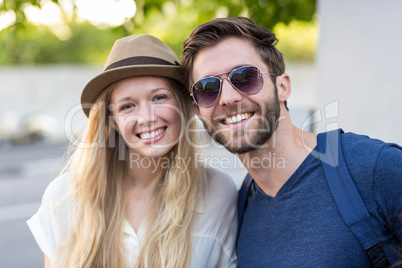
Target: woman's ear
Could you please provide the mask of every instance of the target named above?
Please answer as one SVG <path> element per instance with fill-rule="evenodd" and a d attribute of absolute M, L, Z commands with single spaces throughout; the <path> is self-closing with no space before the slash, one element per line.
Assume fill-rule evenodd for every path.
<path fill-rule="evenodd" d="M 288 74 L 284 73 L 276 78 L 276 83 L 278 94 L 278 98 L 280 102 L 282 102 L 286 101 L 289 97 L 291 93 L 291 87 L 290 78 Z"/>
<path fill-rule="evenodd" d="M 114 116 L 110 116 L 108 122 L 109 120 L 109 125 L 114 129 L 115 129 L 116 132 L 119 132 L 119 130 L 114 118 Z"/>
<path fill-rule="evenodd" d="M 108 107 L 107 118 L 109 126 L 110 126 L 118 132 L 118 127 L 115 120 L 114 111 L 116 108 L 117 107 L 113 104 L 109 104 Z"/>

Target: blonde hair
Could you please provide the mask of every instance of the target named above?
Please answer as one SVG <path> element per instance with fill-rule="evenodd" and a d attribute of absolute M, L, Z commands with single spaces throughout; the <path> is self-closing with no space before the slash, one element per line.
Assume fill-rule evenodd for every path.
<path fill-rule="evenodd" d="M 126 205 L 126 191 L 129 180 L 126 161 L 118 159 L 124 154 L 127 160 L 127 149 L 123 139 L 110 125 L 107 119 L 109 115 L 108 106 L 111 93 L 116 86 L 116 82 L 106 88 L 90 111 L 88 124 L 80 144 L 75 150 L 67 165 L 65 170 L 69 171 L 72 179 L 73 199 L 73 210 L 72 227 L 64 242 L 58 247 L 55 267 L 126 267 L 128 264 L 126 259 L 124 241 L 124 228 Z M 191 228 L 196 204 L 201 201 L 199 197 L 205 189 L 205 170 L 197 166 L 195 148 L 189 144 L 185 137 L 181 136 L 178 143 L 174 149 L 174 156 L 169 169 L 160 175 L 159 183 L 156 188 L 151 206 L 148 206 L 148 213 L 144 221 L 146 233 L 145 238 L 135 265 L 140 268 L 151 267 L 164 267 L 168 268 L 187 267 L 191 256 Z M 183 114 L 184 121 L 190 129 L 196 127 L 190 99 L 183 85 L 175 80 L 167 79 L 169 84 Z M 194 131 L 189 131 L 186 136 L 195 142 Z M 79 148 L 95 142 L 99 143 L 92 148 L 88 149 Z M 188 163 L 184 168 L 181 162 L 184 158 Z M 182 125 L 182 134 L 186 126 Z"/>

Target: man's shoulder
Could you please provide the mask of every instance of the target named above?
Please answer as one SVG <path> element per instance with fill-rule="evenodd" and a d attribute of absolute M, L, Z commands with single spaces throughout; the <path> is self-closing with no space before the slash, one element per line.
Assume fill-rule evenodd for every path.
<path fill-rule="evenodd" d="M 341 142 L 343 146 L 347 146 L 352 149 L 355 148 L 361 149 L 363 147 L 367 147 L 367 149 L 371 149 L 373 148 L 377 149 L 386 144 L 385 142 L 379 139 L 369 137 L 368 135 L 357 134 L 352 132 L 346 132 L 341 134 Z"/>
<path fill-rule="evenodd" d="M 365 167 L 363 168 L 373 167 L 379 164 L 382 164 L 384 157 L 390 155 L 397 155 L 402 154 L 402 149 L 399 145 L 392 143 L 387 143 L 381 140 L 364 135 L 357 134 L 350 132 L 341 134 L 341 143 L 343 155 L 345 159 L 346 163 L 348 167 L 352 168 Z"/>
<path fill-rule="evenodd" d="M 399 144 L 385 142 L 381 140 L 376 138 L 372 138 L 366 135 L 356 134 L 352 132 L 349 132 L 341 134 L 341 143 L 344 149 L 357 151 L 357 150 L 363 153 L 366 152 L 373 152 L 382 153 L 382 151 L 386 151 L 392 147 L 391 151 L 397 152 L 402 150 L 402 148 Z"/>
<path fill-rule="evenodd" d="M 341 135 L 341 143 L 343 156 L 348 170 L 364 200 L 367 202 L 373 198 L 373 189 L 378 189 L 378 185 L 389 184 L 394 184 L 400 180 L 400 168 L 402 164 L 402 149 L 399 145 L 385 142 L 378 139 L 371 138 L 367 136 L 350 133 L 345 133 Z"/>
<path fill-rule="evenodd" d="M 245 194 L 247 194 L 253 181 L 253 180 L 250 174 L 248 172 L 245 177 L 239 190 L 239 197 Z"/>
<path fill-rule="evenodd" d="M 345 159 L 347 166 L 351 168 L 355 168 L 354 165 L 365 167 L 374 166 L 381 152 L 385 147 L 389 146 L 389 144 L 381 140 L 369 137 L 370 136 L 364 135 L 356 134 L 352 132 L 349 132 L 341 134 L 341 143 L 343 155 Z"/>

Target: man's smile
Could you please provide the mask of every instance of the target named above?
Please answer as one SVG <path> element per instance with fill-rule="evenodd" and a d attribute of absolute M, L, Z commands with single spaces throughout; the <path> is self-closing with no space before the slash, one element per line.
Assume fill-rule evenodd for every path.
<path fill-rule="evenodd" d="M 254 113 L 248 112 L 247 113 L 243 113 L 231 116 L 229 116 L 223 119 L 221 122 L 226 125 L 239 123 L 249 118 L 254 115 Z"/>

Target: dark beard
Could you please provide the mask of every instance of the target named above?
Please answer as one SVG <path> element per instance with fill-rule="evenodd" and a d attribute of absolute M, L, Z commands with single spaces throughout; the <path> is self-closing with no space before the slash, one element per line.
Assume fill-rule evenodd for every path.
<path fill-rule="evenodd" d="M 266 113 L 253 120 L 258 120 L 257 128 L 253 129 L 248 129 L 246 124 L 245 129 L 234 132 L 228 140 L 221 132 L 220 132 L 213 128 L 206 122 L 202 120 L 205 128 L 211 137 L 217 142 L 224 146 L 229 152 L 236 154 L 243 154 L 259 148 L 268 142 L 276 131 L 279 122 L 280 112 L 280 108 L 277 91 L 275 86 L 273 99 L 268 100 L 265 106 Z M 247 133 L 252 133 L 255 134 L 248 138 Z M 214 125 L 218 124 L 216 121 Z"/>

